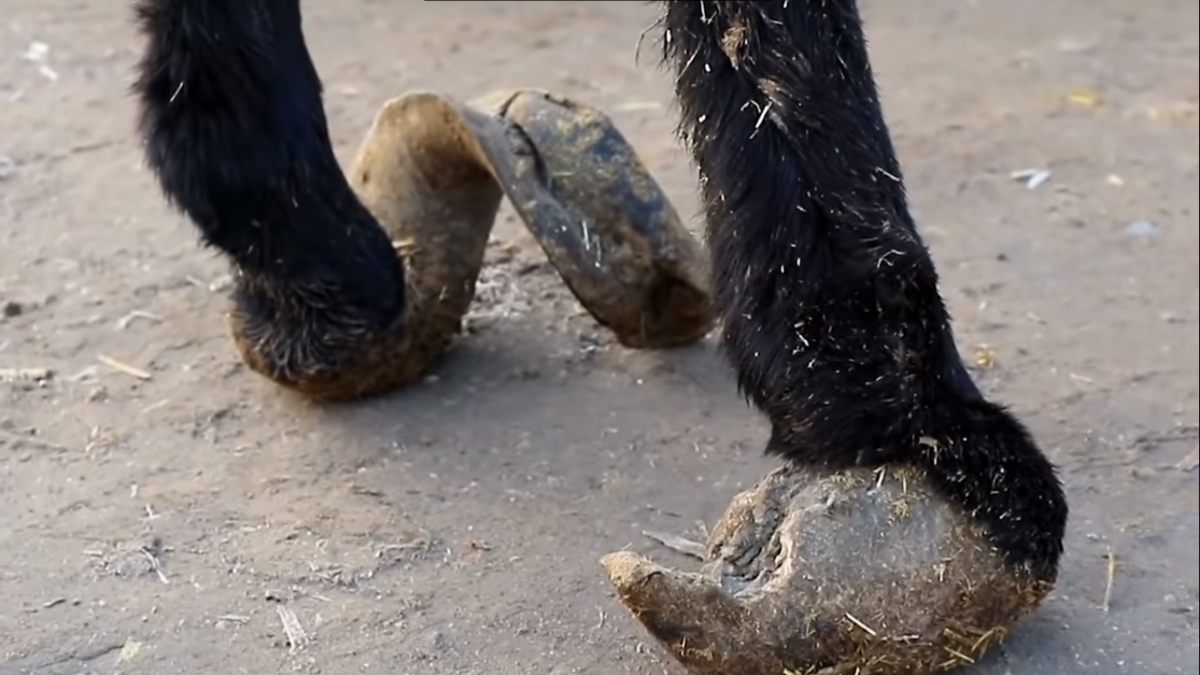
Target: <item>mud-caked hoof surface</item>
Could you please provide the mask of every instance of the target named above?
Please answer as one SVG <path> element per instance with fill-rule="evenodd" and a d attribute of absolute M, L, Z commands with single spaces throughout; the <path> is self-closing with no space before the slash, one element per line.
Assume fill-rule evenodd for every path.
<path fill-rule="evenodd" d="M 1007 634 L 1009 627 L 1035 609 L 1051 586 L 1005 564 L 974 523 L 933 491 L 925 475 L 911 468 L 859 469 L 832 474 L 785 467 L 769 474 L 755 487 L 737 496 L 709 536 L 707 560 L 696 573 L 668 569 L 627 551 L 606 556 L 602 562 L 621 602 L 666 649 L 694 675 L 780 675 L 785 672 L 807 675 L 913 675 L 942 672 L 978 661 Z"/>
<path fill-rule="evenodd" d="M 608 118 L 593 108 L 539 91 L 497 92 L 468 104 L 433 92 L 412 92 L 387 101 L 378 112 L 347 174 L 351 188 L 390 238 L 405 270 L 404 311 L 387 327 L 371 326 L 354 315 L 352 307 L 311 306 L 302 290 L 284 287 L 268 289 L 281 305 L 313 319 L 275 326 L 243 306 L 231 315 L 236 348 L 251 369 L 314 399 L 343 400 L 378 394 L 411 383 L 430 369 L 461 331 L 462 320 L 472 301 L 485 250 L 501 200 L 507 197 L 548 256 L 549 261 L 588 312 L 629 348 L 667 348 L 697 341 L 713 328 L 706 255 L 631 147 Z"/>
<path fill-rule="evenodd" d="M 471 105 L 480 109 L 492 108 L 509 129 L 507 152 L 490 152 L 498 182 L 562 279 L 584 307 L 599 323 L 611 330 L 623 345 L 634 348 L 664 348 L 696 342 L 711 330 L 715 320 L 711 306 L 708 259 L 702 244 L 684 226 L 677 212 L 622 133 L 604 113 L 581 102 L 534 90 L 524 90 L 505 95 L 498 93 Z"/>
<path fill-rule="evenodd" d="M 503 195 L 492 174 L 479 137 L 498 125 L 476 124 L 483 117 L 440 95 L 417 93 L 389 100 L 381 107 L 364 138 L 347 176 L 352 189 L 393 243 L 385 255 L 397 255 L 404 267 L 404 305 L 392 322 L 381 326 L 355 315 L 353 307 L 311 301 L 313 294 L 297 295 L 300 289 L 284 287 L 268 289 L 279 306 L 295 308 L 292 320 L 271 325 L 240 307 L 231 314 L 234 343 L 249 368 L 318 401 L 348 400 L 379 394 L 413 383 L 431 369 L 461 331 L 462 319 L 473 299 L 488 239 Z"/>

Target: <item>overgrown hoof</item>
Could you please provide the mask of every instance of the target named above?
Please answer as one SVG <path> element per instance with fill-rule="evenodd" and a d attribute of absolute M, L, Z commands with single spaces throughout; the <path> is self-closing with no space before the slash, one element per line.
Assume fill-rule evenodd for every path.
<path fill-rule="evenodd" d="M 935 494 L 922 473 L 906 468 L 820 473 L 808 469 L 784 468 L 769 474 L 754 488 L 737 496 L 709 537 L 707 560 L 696 574 L 667 569 L 629 552 L 611 554 L 602 561 L 622 603 L 666 649 L 694 675 L 916 675 L 941 672 L 977 661 L 1004 637 L 1009 627 L 1035 609 L 1051 586 L 1004 564 L 975 524 Z"/>
<path fill-rule="evenodd" d="M 684 227 L 677 213 L 627 141 L 607 117 L 595 109 L 539 91 L 497 92 L 467 104 L 428 91 L 411 93 L 384 103 L 349 173 L 352 187 L 395 242 L 408 270 L 410 306 L 408 324 L 416 345 L 438 345 L 421 353 L 435 354 L 456 333 L 473 296 L 487 241 L 502 196 L 507 196 L 569 288 L 595 320 L 612 330 L 623 345 L 638 348 L 663 348 L 695 342 L 709 332 L 715 323 L 709 295 L 707 257 L 700 243 Z"/>
<path fill-rule="evenodd" d="M 421 284 L 440 289 L 448 278 L 457 289 L 460 277 L 475 278 L 481 258 L 478 221 L 495 210 L 480 175 L 489 175 L 512 204 L 572 293 L 598 322 L 613 331 L 622 344 L 636 348 L 663 348 L 695 342 L 711 330 L 714 323 L 708 283 L 708 259 L 701 245 L 684 227 L 679 216 L 627 141 L 606 116 L 593 108 L 539 91 L 497 92 L 464 105 L 441 95 L 416 92 L 387 103 L 381 116 L 396 119 L 397 139 L 379 146 L 420 148 L 392 167 L 421 180 L 404 180 L 405 190 L 387 194 L 376 193 L 358 176 L 363 154 L 352 178 L 356 189 L 396 239 L 414 243 L 418 252 L 456 244 L 471 253 L 460 260 L 472 265 L 424 267 L 419 259 L 408 260 Z M 447 215 L 457 224 L 446 237 L 439 228 Z M 464 211 L 472 203 L 482 208 Z"/>
<path fill-rule="evenodd" d="M 405 266 L 406 310 L 397 334 L 390 337 L 390 352 L 379 364 L 401 375 L 394 384 L 405 384 L 428 370 L 461 331 L 463 318 L 472 303 L 487 244 L 503 194 L 492 173 L 486 145 L 494 144 L 495 124 L 478 112 L 446 97 L 428 93 L 415 93 L 389 100 L 383 104 L 359 149 L 348 176 L 352 188 L 388 234 Z"/>
<path fill-rule="evenodd" d="M 394 323 L 383 327 L 362 325 L 348 308 L 311 306 L 302 299 L 290 303 L 301 318 L 288 325 L 265 325 L 251 313 L 238 310 L 233 313 L 234 341 L 245 362 L 256 371 L 289 388 L 318 400 L 347 400 L 381 393 L 415 382 L 433 366 L 461 331 L 462 320 L 473 298 L 486 247 L 503 194 L 489 168 L 489 162 L 468 119 L 484 117 L 448 99 L 430 94 L 416 94 L 387 101 L 379 110 L 346 177 L 355 193 L 384 229 L 404 267 L 404 307 Z M 293 289 L 278 289 L 281 296 Z"/>
<path fill-rule="evenodd" d="M 356 323 L 347 308 L 307 306 L 302 297 L 290 303 L 311 322 L 285 326 L 267 325 L 251 312 L 234 311 L 233 333 L 239 351 L 250 368 L 315 399 L 350 399 L 379 393 L 414 382 L 436 362 L 461 331 L 462 319 L 472 302 L 486 247 L 501 200 L 507 195 L 570 289 L 593 316 L 629 347 L 660 348 L 694 342 L 711 330 L 714 320 L 710 304 L 706 256 L 627 142 L 605 116 L 591 108 L 534 91 L 499 93 L 467 105 L 437 93 L 415 92 L 387 101 L 377 114 L 347 175 L 351 187 L 392 240 L 405 268 L 405 311 L 389 328 L 372 328 Z M 281 288 L 269 291 L 285 298 L 295 289 Z"/>
<path fill-rule="evenodd" d="M 613 331 L 623 345 L 634 348 L 663 348 L 695 342 L 709 332 L 714 324 L 709 288 L 708 258 L 700 243 L 684 227 L 679 216 L 631 146 L 607 116 L 590 106 L 539 91 L 528 90 L 494 94 L 473 104 L 481 109 L 494 110 L 507 126 L 508 152 L 492 153 L 493 169 L 498 181 L 551 262 L 583 307 L 601 324 Z"/>

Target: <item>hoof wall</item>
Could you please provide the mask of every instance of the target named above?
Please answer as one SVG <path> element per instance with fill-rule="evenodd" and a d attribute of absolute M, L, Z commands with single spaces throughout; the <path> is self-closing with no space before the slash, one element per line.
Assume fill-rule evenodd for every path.
<path fill-rule="evenodd" d="M 824 473 L 791 468 L 774 471 L 753 488 L 737 496 L 712 531 L 702 569 L 691 573 L 670 569 L 627 551 L 606 556 L 601 561 L 623 605 L 692 675 L 776 675 L 787 672 L 809 675 L 908 675 L 940 672 L 976 662 L 1006 635 L 1008 628 L 1036 607 L 1051 587 L 1005 565 L 972 521 L 934 492 L 923 473 L 905 468 Z"/>

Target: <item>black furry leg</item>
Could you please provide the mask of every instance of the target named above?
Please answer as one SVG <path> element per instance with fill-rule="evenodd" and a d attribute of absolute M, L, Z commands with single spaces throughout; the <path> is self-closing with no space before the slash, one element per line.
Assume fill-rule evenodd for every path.
<path fill-rule="evenodd" d="M 146 157 L 166 196 L 193 221 L 205 243 L 221 251 L 241 273 L 257 280 L 239 287 L 239 300 L 265 324 L 293 323 L 296 331 L 317 329 L 322 316 L 332 322 L 328 334 L 384 329 L 398 317 L 403 307 L 403 273 L 390 241 L 352 192 L 333 155 L 322 102 L 321 83 L 303 40 L 299 0 L 139 0 L 136 5 L 138 23 L 147 40 L 135 85 Z"/>
<path fill-rule="evenodd" d="M 853 0 L 663 1 L 666 57 L 673 69 L 682 116 L 681 132 L 699 165 L 713 267 L 715 309 L 724 323 L 723 341 L 743 392 L 770 420 L 773 432 L 767 451 L 793 461 L 836 468 L 904 461 L 925 467 L 944 494 L 980 521 L 1007 560 L 1051 581 L 1056 576 L 1068 508 L 1054 469 L 1016 418 L 978 393 L 958 354 L 932 259 L 918 235 L 907 206 L 901 172 L 881 110 L 856 4 Z"/>
<path fill-rule="evenodd" d="M 405 273 L 389 238 L 351 190 L 333 154 L 322 101 L 322 85 L 304 42 L 299 0 L 137 0 L 136 17 L 146 42 L 133 89 L 137 98 L 146 157 L 166 197 L 193 222 L 203 242 L 221 252 L 237 270 L 233 318 L 234 339 L 250 367 L 282 383 L 322 394 L 351 396 L 382 383 L 377 365 L 365 366 L 381 343 L 394 342 L 405 313 Z"/>

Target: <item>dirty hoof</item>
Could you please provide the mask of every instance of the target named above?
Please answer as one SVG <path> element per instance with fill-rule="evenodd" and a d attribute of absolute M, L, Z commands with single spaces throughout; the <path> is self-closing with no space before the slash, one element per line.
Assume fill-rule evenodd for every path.
<path fill-rule="evenodd" d="M 359 320 L 352 308 L 329 300 L 322 288 L 306 289 L 248 275 L 240 275 L 231 320 L 235 344 L 244 361 L 255 371 L 316 399 L 348 399 L 375 394 L 411 383 L 427 371 L 454 341 L 473 297 L 486 246 L 501 199 L 507 195 L 559 274 L 586 309 L 627 347 L 662 348 L 698 341 L 714 324 L 709 299 L 707 261 L 699 242 L 684 229 L 675 211 L 617 129 L 599 111 L 540 92 L 520 91 L 496 94 L 467 105 L 434 93 L 416 92 L 387 101 L 377 115 L 346 175 L 351 188 L 391 241 L 404 271 L 403 307 L 394 320 L 382 326 Z"/>
<path fill-rule="evenodd" d="M 706 257 L 699 243 L 683 227 L 675 211 L 617 129 L 599 111 L 540 92 L 520 91 L 496 94 L 467 105 L 434 93 L 416 92 L 387 101 L 379 111 L 347 174 L 348 184 L 391 241 L 404 271 L 403 306 L 394 320 L 382 326 L 359 320 L 353 308 L 331 301 L 322 288 L 306 289 L 251 275 L 240 275 L 231 319 L 234 341 L 242 358 L 254 371 L 316 399 L 349 399 L 379 393 L 411 383 L 427 371 L 455 340 L 473 297 L 486 246 L 501 199 L 507 195 L 557 271 L 586 309 L 627 347 L 660 348 L 690 343 L 704 336 L 713 326 Z"/>
<path fill-rule="evenodd" d="M 510 127 L 511 152 L 493 157 L 497 180 L 561 277 L 586 310 L 629 348 L 664 348 L 695 342 L 711 330 L 715 320 L 710 306 L 708 260 L 702 246 L 684 227 L 676 211 L 633 149 L 607 116 L 590 106 L 543 92 L 529 90 L 491 96 L 490 104 Z"/>
<path fill-rule="evenodd" d="M 491 174 L 471 121 L 486 117 L 439 96 L 420 94 L 390 100 L 382 106 L 364 139 L 347 176 L 351 188 L 393 243 L 387 255 L 399 257 L 404 270 L 403 306 L 395 320 L 383 327 L 360 322 L 349 308 L 315 300 L 311 294 L 288 302 L 303 319 L 298 326 L 267 321 L 240 302 L 232 314 L 234 340 L 244 361 L 257 372 L 318 400 L 350 399 L 380 393 L 414 382 L 437 361 L 461 330 L 462 319 L 473 298 L 488 238 L 503 194 Z M 295 288 L 267 289 L 282 298 L 294 293 Z M 239 284 L 256 283 L 254 279 L 243 276 Z"/>
<path fill-rule="evenodd" d="M 1036 608 L 1051 586 L 1004 564 L 975 524 L 933 492 L 924 474 L 909 468 L 861 469 L 832 474 L 786 467 L 769 474 L 756 487 L 736 497 L 709 537 L 707 560 L 697 574 L 668 569 L 628 552 L 609 554 L 602 562 L 624 605 L 693 675 L 915 675 L 940 672 L 975 662 L 1006 635 L 1007 628 Z"/>
<path fill-rule="evenodd" d="M 479 222 L 495 217 L 495 194 L 483 178 L 490 177 L 501 193 L 507 197 L 572 293 L 598 322 L 614 332 L 620 343 L 633 348 L 663 348 L 695 342 L 713 329 L 714 317 L 709 296 L 708 259 L 699 241 L 685 229 L 677 213 L 621 133 L 604 114 L 589 106 L 534 90 L 497 92 L 464 105 L 441 95 L 415 92 L 386 103 L 379 119 L 396 118 L 394 139 L 380 132 L 378 120 L 351 175 L 352 186 L 397 242 L 413 242 L 414 252 L 405 261 L 421 284 L 431 289 L 464 288 L 462 280 L 476 278 L 482 259 Z M 456 300 L 453 309 L 459 316 L 467 308 Z"/>

